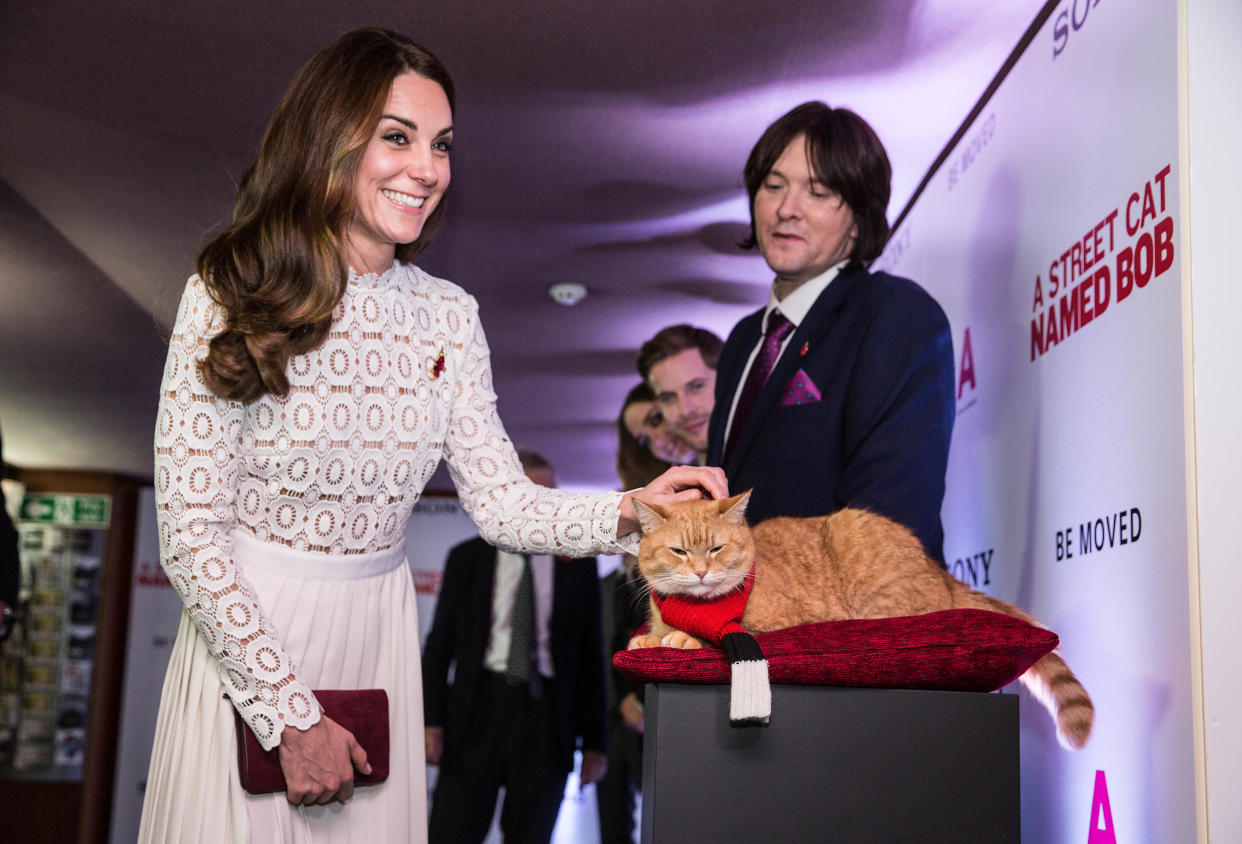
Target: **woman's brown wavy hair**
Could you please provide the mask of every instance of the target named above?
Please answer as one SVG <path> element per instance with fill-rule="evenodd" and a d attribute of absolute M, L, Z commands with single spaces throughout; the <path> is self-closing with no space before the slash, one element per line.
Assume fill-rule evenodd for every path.
<path fill-rule="evenodd" d="M 251 403 L 266 394 L 288 395 L 286 369 L 289 357 L 316 349 L 328 335 L 334 310 L 344 294 L 348 276 L 342 244 L 355 209 L 354 187 L 358 164 L 382 113 L 393 79 L 410 71 L 440 84 L 455 112 L 455 89 L 448 71 L 433 54 L 399 34 L 384 29 L 366 28 L 348 32 L 318 52 L 296 75 L 272 115 L 255 162 L 241 179 L 231 224 L 202 249 L 195 265 L 212 298 L 225 308 L 226 328 L 211 340 L 207 357 L 199 365 L 205 385 L 222 398 Z M 437 232 L 446 206 L 442 200 L 428 218 L 417 241 L 397 246 L 396 257 L 407 262 L 422 252 Z"/>

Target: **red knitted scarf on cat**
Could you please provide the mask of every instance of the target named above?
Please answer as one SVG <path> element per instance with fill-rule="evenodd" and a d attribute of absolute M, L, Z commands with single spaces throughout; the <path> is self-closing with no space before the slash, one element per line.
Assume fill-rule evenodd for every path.
<path fill-rule="evenodd" d="M 741 621 L 749 595 L 753 587 L 754 572 L 753 568 L 739 588 L 725 595 L 709 599 L 677 594 L 663 596 L 653 591 L 652 596 L 665 623 L 673 627 L 720 646 L 725 635 L 729 633 L 746 633 Z"/>
<path fill-rule="evenodd" d="M 741 620 L 753 585 L 754 573 L 753 567 L 739 588 L 713 599 L 700 599 L 690 596 L 672 594 L 663 596 L 653 590 L 652 597 L 664 623 L 723 648 L 730 662 L 732 671 L 730 721 L 735 727 L 746 724 L 766 724 L 770 718 L 771 698 L 767 662 L 757 641 L 742 627 Z"/>

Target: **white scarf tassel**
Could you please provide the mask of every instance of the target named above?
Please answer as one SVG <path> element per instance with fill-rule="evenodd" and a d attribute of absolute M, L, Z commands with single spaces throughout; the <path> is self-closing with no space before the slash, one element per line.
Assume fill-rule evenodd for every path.
<path fill-rule="evenodd" d="M 758 724 L 767 724 L 770 719 L 772 700 L 768 671 L 768 663 L 766 659 L 732 662 L 731 669 L 730 721 L 733 726 L 749 723 Z"/>

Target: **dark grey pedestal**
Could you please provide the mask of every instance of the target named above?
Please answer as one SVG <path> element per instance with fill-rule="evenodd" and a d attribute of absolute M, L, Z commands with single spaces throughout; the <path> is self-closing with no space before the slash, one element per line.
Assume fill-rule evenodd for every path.
<path fill-rule="evenodd" d="M 728 725 L 728 687 L 662 684 L 647 686 L 641 839 L 646 844 L 753 842 L 864 842 L 868 844 L 923 842 L 1019 842 L 1019 804 L 1018 701 L 1015 695 L 787 686 L 773 686 L 772 722 L 766 727 L 733 728 Z"/>

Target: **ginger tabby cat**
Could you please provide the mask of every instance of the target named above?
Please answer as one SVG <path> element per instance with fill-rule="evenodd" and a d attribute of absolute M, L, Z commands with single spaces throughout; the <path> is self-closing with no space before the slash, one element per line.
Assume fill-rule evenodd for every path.
<path fill-rule="evenodd" d="M 751 527 L 744 521 L 749 492 L 728 499 L 694 501 L 659 507 L 635 501 L 643 531 L 637 562 L 650 590 L 662 595 L 686 595 L 702 600 L 726 595 L 739 588 L 753 568 L 753 587 L 740 621 L 751 634 L 809 623 L 838 620 L 908 616 L 955 608 L 973 608 L 1009 614 L 1039 627 L 1045 626 L 1015 606 L 971 589 L 934 563 L 911 531 L 885 517 L 849 507 L 823 517 L 769 519 Z M 1085 689 L 1055 650 L 1039 660 L 1019 679 L 1053 715 L 1060 743 L 1069 749 L 1081 748 L 1091 736 L 1095 709 Z M 651 633 L 633 638 L 628 648 L 664 646 L 698 649 L 702 641 L 664 623 L 653 598 L 651 602 Z"/>

